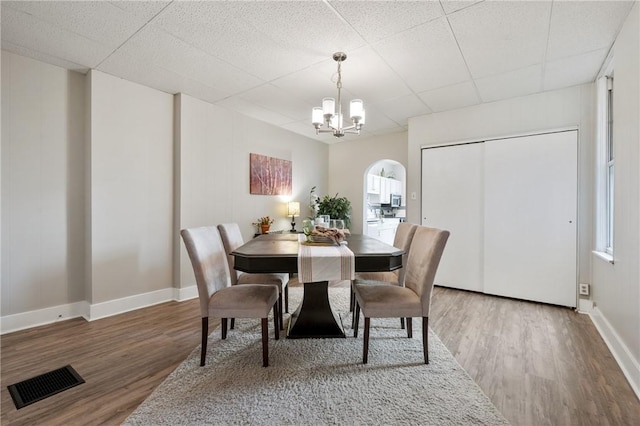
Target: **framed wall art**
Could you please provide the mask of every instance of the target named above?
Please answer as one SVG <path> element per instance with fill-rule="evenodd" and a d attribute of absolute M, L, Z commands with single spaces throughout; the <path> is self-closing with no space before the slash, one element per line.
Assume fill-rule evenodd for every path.
<path fill-rule="evenodd" d="M 271 195 L 292 195 L 292 161 L 281 159 L 253 153 L 250 153 L 250 194 Z"/>

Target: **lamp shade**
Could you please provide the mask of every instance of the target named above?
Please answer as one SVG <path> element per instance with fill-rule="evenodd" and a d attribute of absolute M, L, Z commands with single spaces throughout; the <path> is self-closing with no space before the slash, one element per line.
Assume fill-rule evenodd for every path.
<path fill-rule="evenodd" d="M 294 217 L 295 216 L 299 216 L 300 212 L 300 203 L 298 202 L 289 202 L 287 205 L 287 215 L 290 216 Z"/>
<path fill-rule="evenodd" d="M 355 99 L 350 102 L 350 117 L 352 120 L 356 120 L 356 121 L 362 118 L 363 114 L 363 101 L 360 99 Z"/>
<path fill-rule="evenodd" d="M 317 125 L 321 125 L 323 122 L 323 111 L 321 107 L 314 107 L 312 110 L 312 123 L 314 126 Z"/>
<path fill-rule="evenodd" d="M 322 102 L 323 114 L 326 115 L 333 116 L 335 113 L 335 102 L 334 98 L 328 97 L 324 98 L 323 98 Z"/>

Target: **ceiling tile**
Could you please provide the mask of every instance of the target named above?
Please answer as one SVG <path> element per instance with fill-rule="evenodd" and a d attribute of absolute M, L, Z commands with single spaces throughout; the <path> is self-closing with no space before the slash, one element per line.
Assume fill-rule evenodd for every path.
<path fill-rule="evenodd" d="M 139 32 L 124 46 L 111 56 L 108 61 L 125 60 L 129 57 L 137 57 L 182 76 L 186 77 L 223 92 L 232 93 L 247 90 L 265 82 L 197 49 L 177 38 L 155 27 L 146 27 Z"/>
<path fill-rule="evenodd" d="M 523 68 L 543 61 L 546 45 L 546 41 L 551 1 L 536 1 L 490 2 L 480 3 L 449 16 L 450 23 L 473 77 L 477 78 Z"/>
<path fill-rule="evenodd" d="M 233 96 L 218 102 L 216 104 L 223 107 L 254 118 L 258 120 L 267 122 L 276 126 L 281 126 L 292 122 L 293 120 L 289 117 L 283 115 L 250 102 L 243 99 L 239 96 Z"/>
<path fill-rule="evenodd" d="M 146 19 L 105 1 L 82 1 L 78 2 L 62 1 L 23 1 L 19 2 L 8 2 L 9 6 L 25 13 L 53 27 L 67 31 L 113 49 L 123 43 L 145 23 Z M 151 7 L 161 6 L 161 2 Z"/>
<path fill-rule="evenodd" d="M 370 105 L 366 107 L 366 122 L 362 129 L 372 133 L 393 129 L 400 130 L 402 126 L 385 115 L 377 106 Z"/>
<path fill-rule="evenodd" d="M 596 76 L 608 53 L 608 49 L 601 49 L 596 51 L 548 62 L 545 66 L 543 88 L 545 90 L 551 90 L 595 81 Z"/>
<path fill-rule="evenodd" d="M 470 79 L 461 54 L 444 18 L 442 18 L 409 30 L 399 35 L 388 38 L 373 46 L 390 67 L 395 70 L 412 90 L 417 93 L 461 82 Z"/>
<path fill-rule="evenodd" d="M 468 7 L 480 2 L 484 0 L 472 0 L 468 1 L 460 0 L 439 0 L 443 8 L 445 13 L 449 14 Z"/>
<path fill-rule="evenodd" d="M 306 103 L 295 98 L 292 93 L 269 84 L 265 84 L 244 92 L 240 96 L 243 100 L 277 112 L 282 115 L 289 117 L 289 121 L 301 120 L 305 119 L 311 120 L 311 111 L 313 104 Z"/>
<path fill-rule="evenodd" d="M 302 52 L 309 52 L 314 55 L 320 55 L 324 58 L 336 51 L 343 51 L 348 52 L 365 44 L 361 36 L 348 24 L 335 13 L 333 9 L 323 2 L 313 1 L 276 2 L 255 2 L 245 3 L 242 12 L 242 18 L 247 23 L 285 47 L 296 55 Z"/>
<path fill-rule="evenodd" d="M 560 2 L 556 1 L 553 5 L 553 13 L 551 19 L 547 60 L 551 60 L 610 47 L 634 2 L 622 1 L 588 1 Z"/>
<path fill-rule="evenodd" d="M 304 50 L 295 52 L 285 44 L 279 42 L 247 22 L 244 12 L 250 5 L 258 5 L 252 2 L 249 6 L 243 2 L 215 2 L 182 2 L 174 3 L 160 14 L 153 24 L 172 34 L 186 43 L 265 81 L 299 70 L 327 58 L 330 53 L 325 52 L 321 55 Z"/>
<path fill-rule="evenodd" d="M 111 48 L 78 34 L 44 21 L 25 12 L 19 11 L 5 6 L 3 1 L 1 23 L 2 39 L 22 48 L 68 62 L 84 65 L 90 68 L 94 67 L 111 52 Z"/>
<path fill-rule="evenodd" d="M 409 95 L 403 96 L 380 103 L 376 103 L 376 108 L 382 110 L 386 116 L 390 118 L 395 122 L 402 126 L 407 125 L 408 118 L 411 117 L 428 114 L 433 111 L 423 103 L 418 96 L 411 94 Z"/>
<path fill-rule="evenodd" d="M 443 11 L 439 3 L 435 1 L 410 1 L 394 2 L 382 1 L 374 2 L 352 1 L 331 1 L 330 3 L 345 20 L 350 23 L 362 37 L 370 43 L 404 31 L 442 16 Z"/>
<path fill-rule="evenodd" d="M 151 1 L 109 1 L 112 5 L 125 11 L 130 14 L 132 14 L 146 22 L 150 20 L 166 7 L 173 3 L 171 0 L 163 1 L 165 0 L 153 0 Z"/>
<path fill-rule="evenodd" d="M 419 94 L 420 98 L 435 112 L 445 111 L 475 105 L 481 103 L 474 85 L 470 80 L 466 82 L 441 88 Z"/>
<path fill-rule="evenodd" d="M 542 70 L 541 64 L 532 66 L 498 75 L 495 75 L 475 80 L 481 98 L 483 102 L 490 102 L 498 100 L 512 98 L 526 95 L 538 92 L 541 88 Z"/>
<path fill-rule="evenodd" d="M 14 44 L 2 38 L 2 49 L 29 58 L 66 69 L 84 74 L 88 72 L 89 68 L 86 66 L 78 64 L 53 56 L 51 56 L 45 53 L 39 52 L 20 46 Z"/>
<path fill-rule="evenodd" d="M 347 59 L 342 65 L 342 75 L 343 87 L 347 89 L 354 97 L 363 99 L 364 103 L 377 103 L 404 95 L 408 95 L 412 93 L 408 86 L 396 72 L 370 47 L 364 47 L 351 52 L 347 52 Z M 337 71 L 336 65 L 334 61 L 334 75 Z M 384 84 L 379 83 L 384 80 Z"/>
<path fill-rule="evenodd" d="M 299 99 L 315 106 L 321 106 L 322 98 L 327 97 L 336 97 L 337 91 L 335 81 L 332 81 L 336 70 L 323 72 L 316 67 L 310 67 L 284 76 L 272 81 L 271 84 L 294 95 Z M 331 60 L 333 66 L 335 67 L 335 62 Z"/>

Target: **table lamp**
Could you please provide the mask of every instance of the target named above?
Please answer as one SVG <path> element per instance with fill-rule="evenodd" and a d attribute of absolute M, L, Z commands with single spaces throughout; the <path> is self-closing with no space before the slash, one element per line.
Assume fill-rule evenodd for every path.
<path fill-rule="evenodd" d="M 292 226 L 290 232 L 297 232 L 295 228 L 295 217 L 300 215 L 300 203 L 298 202 L 289 202 L 287 205 L 287 216 L 291 216 L 292 218 L 291 224 Z"/>

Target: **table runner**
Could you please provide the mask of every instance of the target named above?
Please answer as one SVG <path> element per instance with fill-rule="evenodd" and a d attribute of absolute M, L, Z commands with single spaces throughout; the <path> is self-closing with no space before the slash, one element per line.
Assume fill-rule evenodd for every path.
<path fill-rule="evenodd" d="M 297 262 L 298 264 L 298 278 L 301 283 L 326 281 L 353 280 L 355 275 L 355 257 L 353 252 L 345 245 L 312 245 L 303 244 L 307 239 L 302 233 L 299 237 L 299 246 Z"/>

